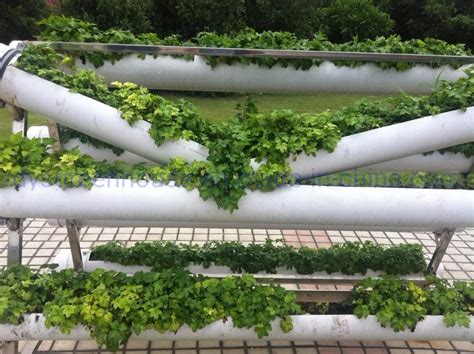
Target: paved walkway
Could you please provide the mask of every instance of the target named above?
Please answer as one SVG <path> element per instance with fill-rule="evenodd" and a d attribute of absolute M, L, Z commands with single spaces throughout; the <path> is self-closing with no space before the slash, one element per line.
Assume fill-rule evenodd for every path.
<path fill-rule="evenodd" d="M 424 245 L 425 252 L 429 254 L 433 252 L 435 245 L 434 236 L 428 233 L 366 232 L 303 230 L 273 230 L 180 228 L 104 228 L 91 227 L 82 230 L 81 245 L 86 248 L 113 240 L 118 240 L 129 245 L 141 240 L 165 240 L 186 243 L 203 243 L 210 240 L 227 241 L 240 241 L 244 243 L 263 242 L 268 238 L 275 240 L 284 239 L 286 243 L 297 246 L 304 245 L 311 247 L 328 247 L 333 244 L 349 241 L 371 241 L 381 244 L 420 243 Z M 162 342 L 129 341 L 122 351 L 123 353 L 198 354 L 245 354 L 334 353 L 365 353 L 369 354 L 390 353 L 396 354 L 461 353 L 474 353 L 474 342 L 446 342 L 380 341 L 362 342 L 355 341 L 335 342 L 324 341 L 315 342 L 257 341 L 194 341 Z M 44 220 L 28 220 L 25 222 L 23 263 L 33 266 L 51 262 L 59 250 L 68 248 L 65 228 L 50 227 Z M 471 229 L 455 234 L 443 262 L 445 268 L 444 277 L 449 279 L 474 280 L 474 229 Z M 94 341 L 44 341 L 42 342 L 21 342 L 22 353 L 107 353 L 98 348 Z M 6 265 L 7 228 L 0 225 L 0 266 Z"/>

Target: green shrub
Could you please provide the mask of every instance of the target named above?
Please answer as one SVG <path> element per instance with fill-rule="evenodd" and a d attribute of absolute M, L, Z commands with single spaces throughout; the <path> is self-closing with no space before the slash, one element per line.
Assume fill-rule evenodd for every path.
<path fill-rule="evenodd" d="M 373 4 L 372 0 L 336 0 L 332 5 L 324 10 L 323 19 L 323 26 L 321 29 L 325 31 L 330 39 L 334 41 L 348 41 L 355 37 L 362 39 L 374 38 L 381 35 L 385 35 L 391 32 L 394 26 L 394 22 L 387 13 L 383 12 Z"/>
<path fill-rule="evenodd" d="M 13 1 L 9 0 L 0 0 L 0 42 L 8 44 L 11 41 L 17 39 L 31 39 L 38 31 L 38 27 L 36 21 L 47 14 L 47 9 L 43 0 L 17 0 Z"/>
<path fill-rule="evenodd" d="M 102 29 L 106 29 L 114 27 L 131 31 L 135 33 L 140 33 L 152 30 L 152 26 L 154 13 L 154 0 L 143 0 L 139 1 L 133 0 L 123 0 L 119 1 L 113 0 L 62 0 L 61 7 L 62 13 L 68 16 L 73 16 L 83 20 L 94 22 Z"/>
<path fill-rule="evenodd" d="M 464 43 L 470 48 L 474 48 L 474 2 L 463 0 L 375 0 L 376 4 L 382 9 L 390 14 L 391 18 L 395 21 L 395 32 L 399 34 L 404 38 L 415 38 L 434 37 L 451 42 Z"/>
<path fill-rule="evenodd" d="M 193 36 L 202 31 L 214 31 L 220 33 L 229 33 L 241 30 L 245 27 L 245 10 L 243 2 L 240 0 L 217 1 L 213 0 L 178 0 L 176 4 L 177 15 L 180 25 L 179 33 L 187 38 Z"/>

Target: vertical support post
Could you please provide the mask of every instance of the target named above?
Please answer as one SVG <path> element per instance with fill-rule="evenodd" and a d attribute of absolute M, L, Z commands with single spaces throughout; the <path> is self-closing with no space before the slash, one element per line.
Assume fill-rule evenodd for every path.
<path fill-rule="evenodd" d="M 66 220 L 66 225 L 68 238 L 74 267 L 75 270 L 83 270 L 83 266 L 82 255 L 80 245 L 80 228 L 77 224 L 75 220 Z"/>
<path fill-rule="evenodd" d="M 8 244 L 7 263 L 7 267 L 11 267 L 17 265 L 21 265 L 22 257 L 22 246 L 23 224 L 23 219 L 7 219 L 8 233 Z M 2 353 L 7 354 L 18 354 L 18 342 L 16 341 L 3 342 Z"/>
<path fill-rule="evenodd" d="M 60 138 L 59 128 L 57 123 L 53 121 L 49 120 L 47 124 L 50 138 L 54 139 L 55 143 L 53 144 L 52 149 L 55 153 L 62 150 L 62 144 Z"/>
<path fill-rule="evenodd" d="M 455 228 L 444 228 L 439 231 L 435 232 L 436 239 L 437 245 L 432 257 L 428 266 L 428 271 L 434 274 L 436 273 L 439 267 L 453 236 L 455 232 Z"/>
<path fill-rule="evenodd" d="M 8 244 L 7 263 L 7 267 L 11 267 L 17 265 L 21 265 L 22 261 L 23 222 L 23 219 L 16 218 L 12 219 L 7 219 L 8 233 Z M 5 104 L 6 108 L 12 113 L 12 134 L 20 133 L 26 137 L 28 121 L 27 123 L 28 112 L 20 108 L 10 104 Z M 18 341 L 12 341 L 10 342 L 3 342 L 2 354 L 18 354 L 19 350 Z"/>
<path fill-rule="evenodd" d="M 80 229 L 77 224 L 75 220 L 66 220 L 66 225 L 69 244 L 73 261 L 74 268 L 77 270 L 83 270 L 83 265 L 82 256 L 80 244 Z M 55 143 L 53 144 L 52 149 L 55 153 L 62 150 L 62 144 L 60 138 L 59 128 L 56 122 L 52 121 L 48 121 L 48 128 L 50 137 L 54 139 Z"/>
<path fill-rule="evenodd" d="M 23 219 L 7 219 L 8 230 L 8 243 L 7 266 L 10 267 L 16 265 L 21 265 L 22 253 L 23 224 Z"/>

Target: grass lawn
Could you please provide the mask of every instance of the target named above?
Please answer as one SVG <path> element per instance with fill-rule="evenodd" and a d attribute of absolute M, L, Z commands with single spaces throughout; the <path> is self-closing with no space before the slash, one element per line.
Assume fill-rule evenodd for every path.
<path fill-rule="evenodd" d="M 374 100 L 388 97 L 374 95 L 370 96 L 366 96 L 362 94 L 335 94 L 325 93 L 323 94 L 261 94 L 254 95 L 261 113 L 267 113 L 275 109 L 290 109 L 298 113 L 309 112 L 318 112 L 328 109 L 335 110 L 351 104 L 363 98 Z M 193 103 L 201 114 L 211 120 L 216 121 L 225 121 L 236 114 L 235 104 L 244 101 L 244 96 L 239 94 L 233 95 L 218 95 L 214 97 L 204 97 L 182 93 L 168 92 L 160 92 L 159 94 L 171 100 L 177 100 L 183 98 Z M 9 112 L 5 109 L 0 109 L 0 139 L 4 139 L 11 133 L 11 117 Z M 45 118 L 30 112 L 29 119 L 29 125 L 42 125 L 46 122 Z"/>

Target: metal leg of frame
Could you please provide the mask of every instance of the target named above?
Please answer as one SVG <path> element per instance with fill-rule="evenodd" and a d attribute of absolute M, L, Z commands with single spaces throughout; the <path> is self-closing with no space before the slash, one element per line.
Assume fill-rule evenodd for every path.
<path fill-rule="evenodd" d="M 9 231 L 8 234 L 8 243 L 7 266 L 10 267 L 16 265 L 21 265 L 22 253 L 23 224 L 23 219 L 8 219 L 7 223 Z"/>
<path fill-rule="evenodd" d="M 66 220 L 66 225 L 68 238 L 74 267 L 77 270 L 83 270 L 83 266 L 81 249 L 80 244 L 80 228 L 74 220 Z"/>
<path fill-rule="evenodd" d="M 432 257 L 428 266 L 428 271 L 435 275 L 439 267 L 453 236 L 455 232 L 455 228 L 444 228 L 439 231 L 435 233 L 437 245 Z"/>
<path fill-rule="evenodd" d="M 22 257 L 22 246 L 23 224 L 23 219 L 7 219 L 8 233 L 8 246 L 7 263 L 7 267 L 11 267 L 17 265 L 21 265 Z M 18 354 L 18 342 L 3 342 L 2 353 L 7 354 Z"/>

